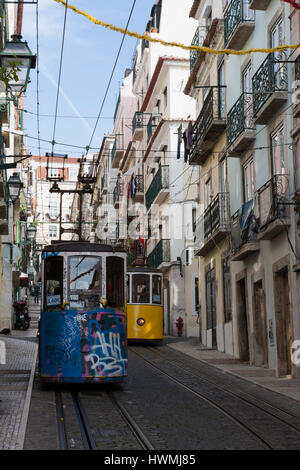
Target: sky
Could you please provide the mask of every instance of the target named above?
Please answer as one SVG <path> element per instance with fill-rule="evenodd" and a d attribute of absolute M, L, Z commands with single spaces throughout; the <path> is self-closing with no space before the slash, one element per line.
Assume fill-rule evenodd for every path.
<path fill-rule="evenodd" d="M 79 158 L 86 150 L 60 145 L 59 143 L 84 147 L 89 144 L 104 95 L 122 39 L 122 34 L 96 25 L 80 15 L 68 10 L 67 17 L 57 118 L 54 152 Z M 39 38 L 39 65 L 40 139 L 53 141 L 54 119 L 65 7 L 53 0 L 38 0 L 39 22 L 38 34 Z M 101 116 L 91 146 L 99 149 L 104 135 L 113 131 L 113 117 L 119 93 L 119 88 L 123 80 L 125 70 L 130 67 L 137 40 L 126 36 Z M 134 0 L 70 0 L 70 4 L 103 21 L 125 28 Z M 30 79 L 24 101 L 24 131 L 28 136 L 37 138 L 37 70 L 31 70 Z M 22 35 L 34 54 L 37 49 L 36 6 L 24 4 Z M 143 34 L 150 16 L 151 9 L 156 0 L 137 0 L 128 29 Z M 37 140 L 27 137 L 24 144 L 33 155 L 39 154 Z M 41 156 L 52 150 L 51 143 L 41 142 Z"/>

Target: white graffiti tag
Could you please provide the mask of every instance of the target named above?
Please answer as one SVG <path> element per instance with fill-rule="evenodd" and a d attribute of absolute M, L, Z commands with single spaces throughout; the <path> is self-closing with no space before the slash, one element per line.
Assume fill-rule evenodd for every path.
<path fill-rule="evenodd" d="M 86 356 L 86 361 L 91 363 L 91 369 L 94 370 L 99 367 L 101 368 L 101 373 L 112 376 L 117 375 L 123 375 L 125 372 L 125 363 L 128 361 L 122 357 L 122 351 L 120 341 L 120 334 L 109 332 L 109 340 L 107 343 L 104 334 L 98 331 L 96 334 L 96 339 L 98 343 L 92 346 L 93 351 L 94 352 Z M 101 352 L 97 350 L 101 349 Z"/>

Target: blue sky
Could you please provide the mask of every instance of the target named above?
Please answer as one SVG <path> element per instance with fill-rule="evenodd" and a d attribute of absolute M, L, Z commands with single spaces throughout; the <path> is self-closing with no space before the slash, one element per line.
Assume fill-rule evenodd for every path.
<path fill-rule="evenodd" d="M 55 136 L 56 142 L 85 146 L 89 143 L 104 94 L 123 35 L 95 25 L 82 16 L 68 9 L 58 112 L 58 116 L 78 116 L 74 118 L 58 117 Z M 40 105 L 40 138 L 52 141 L 55 107 L 64 15 L 64 7 L 53 0 L 39 0 L 39 46 L 40 66 L 39 83 Z M 122 50 L 95 136 L 91 146 L 99 148 L 104 134 L 112 132 L 113 126 L 113 118 L 120 85 L 124 76 L 125 69 L 130 66 L 137 40 L 126 36 Z M 122 27 L 126 26 L 133 0 L 72 0 L 68 3 L 73 5 L 99 19 Z M 32 70 L 23 108 L 28 111 L 24 116 L 25 133 L 37 138 L 37 117 L 29 113 L 36 113 L 36 70 Z M 129 28 L 142 34 L 145 30 L 154 0 L 137 0 Z M 36 13 L 35 6 L 25 4 L 22 35 L 29 45 L 33 53 L 36 53 Z M 79 149 L 67 147 L 56 144 L 53 151 L 78 157 L 84 152 Z M 29 138 L 25 142 L 31 154 L 38 154 L 38 142 Z M 41 154 L 51 150 L 51 143 L 41 142 Z"/>

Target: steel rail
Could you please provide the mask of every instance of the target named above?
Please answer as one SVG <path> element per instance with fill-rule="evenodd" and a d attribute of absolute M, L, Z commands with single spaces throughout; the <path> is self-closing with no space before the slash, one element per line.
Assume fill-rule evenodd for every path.
<path fill-rule="evenodd" d="M 192 388 L 186 385 L 182 382 L 166 372 L 162 369 L 145 358 L 134 350 L 130 348 L 131 351 L 154 369 L 157 370 L 178 385 L 209 404 L 212 407 L 223 413 L 227 417 L 241 428 L 249 435 L 253 438 L 253 437 L 267 450 L 274 450 L 272 446 L 264 439 L 260 435 L 254 431 L 239 419 L 234 416 L 233 414 L 228 411 L 222 406 L 216 403 L 201 393 L 196 391 Z"/>
<path fill-rule="evenodd" d="M 112 402 L 117 408 L 121 416 L 127 425 L 128 425 L 138 442 L 144 450 L 153 450 L 155 449 L 136 422 L 130 415 L 123 405 L 117 400 L 112 390 L 108 390 L 107 393 Z"/>
<path fill-rule="evenodd" d="M 198 377 L 202 380 L 214 386 L 220 390 L 237 398 L 243 401 L 249 405 L 253 406 L 274 417 L 281 422 L 287 425 L 292 428 L 298 432 L 300 432 L 300 418 L 288 412 L 277 406 L 271 404 L 267 401 L 261 398 L 258 398 L 251 394 L 242 390 L 238 389 L 236 390 L 252 399 L 264 404 L 278 412 L 282 413 L 289 417 L 299 421 L 299 426 L 294 425 L 272 412 L 267 410 L 260 405 L 252 402 L 243 397 L 231 390 L 227 388 L 222 386 L 218 383 L 204 375 L 190 371 L 184 367 L 181 366 L 185 364 L 180 360 L 176 362 L 168 358 L 167 355 L 161 353 L 161 351 L 158 351 L 153 348 L 149 347 L 149 349 L 165 359 L 166 360 L 171 363 L 178 366 L 180 362 L 180 368 L 193 376 Z M 206 365 L 208 364 L 202 363 Z"/>

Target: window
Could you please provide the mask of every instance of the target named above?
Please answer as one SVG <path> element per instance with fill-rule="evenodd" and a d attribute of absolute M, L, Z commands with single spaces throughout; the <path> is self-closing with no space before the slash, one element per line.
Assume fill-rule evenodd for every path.
<path fill-rule="evenodd" d="M 204 203 L 205 209 L 210 205 L 211 199 L 211 179 L 210 179 L 205 182 L 205 186 Z"/>
<path fill-rule="evenodd" d="M 150 276 L 147 274 L 133 274 L 132 277 L 132 303 L 150 303 Z"/>
<path fill-rule="evenodd" d="M 51 199 L 50 198 L 49 205 L 49 214 L 51 218 L 56 218 L 58 214 L 58 205 L 57 200 Z"/>
<path fill-rule="evenodd" d="M 59 172 L 58 168 L 49 168 L 49 176 L 51 177 L 58 178 L 59 174 Z"/>
<path fill-rule="evenodd" d="M 153 275 L 152 278 L 152 303 L 155 304 L 161 304 L 161 292 L 162 288 L 161 283 L 161 276 L 157 275 Z"/>
<path fill-rule="evenodd" d="M 100 257 L 88 256 L 73 256 L 69 258 L 69 299 L 71 308 L 94 308 L 99 306 L 99 300 L 102 294 L 102 260 Z"/>
<path fill-rule="evenodd" d="M 218 68 L 218 117 L 221 118 L 225 118 L 226 114 L 226 97 L 225 78 L 225 74 L 224 61 L 222 61 Z"/>
<path fill-rule="evenodd" d="M 271 147 L 271 156 L 272 160 L 271 163 L 272 171 L 272 175 L 280 175 L 286 173 L 285 169 L 284 148 L 284 133 L 283 126 L 282 124 L 271 134 L 270 138 L 271 142 L 270 141 Z"/>
<path fill-rule="evenodd" d="M 55 309 L 62 304 L 63 300 L 63 257 L 59 256 L 51 256 L 46 258 L 44 264 L 44 280 L 45 278 L 44 287 L 44 308 L 48 310 Z"/>
<path fill-rule="evenodd" d="M 270 32 L 270 47 L 272 48 L 282 46 L 284 41 L 283 34 L 283 26 L 282 17 L 280 17 L 276 22 L 272 28 Z M 281 89 L 285 86 L 286 82 L 286 67 L 283 62 L 273 63 L 275 79 L 275 83 L 276 89 Z M 284 51 L 276 51 L 274 54 L 274 58 L 280 61 L 287 60 L 286 55 Z"/>
<path fill-rule="evenodd" d="M 72 179 L 76 179 L 78 174 L 78 170 L 79 169 L 75 168 L 70 167 L 69 170 L 69 178 Z"/>
<path fill-rule="evenodd" d="M 166 86 L 163 92 L 164 100 L 164 109 L 166 109 L 168 104 L 168 89 Z"/>
<path fill-rule="evenodd" d="M 57 237 L 57 226 L 52 224 L 49 227 L 49 238 L 54 239 L 58 238 Z"/>
<path fill-rule="evenodd" d="M 245 203 L 253 199 L 254 193 L 254 164 L 253 160 L 251 160 L 243 166 L 243 172 L 244 192 L 244 201 Z"/>
<path fill-rule="evenodd" d="M 246 128 L 251 127 L 252 127 L 252 119 L 253 111 L 252 106 L 253 106 L 252 83 L 252 73 L 251 62 L 249 62 L 243 70 L 242 73 L 242 91 L 244 95 L 244 116 L 245 122 L 244 124 Z"/>
<path fill-rule="evenodd" d="M 231 285 L 230 270 L 229 257 L 223 259 L 222 263 L 223 273 L 223 287 L 224 309 L 224 319 L 225 323 L 231 321 L 232 319 L 231 297 Z"/>
<path fill-rule="evenodd" d="M 219 181 L 220 193 L 226 193 L 227 191 L 227 184 L 226 165 L 226 160 L 225 158 L 220 162 L 219 171 Z"/>

